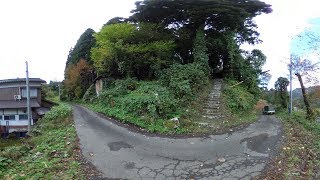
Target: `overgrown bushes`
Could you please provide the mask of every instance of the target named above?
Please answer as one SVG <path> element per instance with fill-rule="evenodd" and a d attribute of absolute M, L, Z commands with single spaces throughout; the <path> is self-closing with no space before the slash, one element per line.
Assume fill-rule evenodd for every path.
<path fill-rule="evenodd" d="M 114 87 L 106 90 L 99 97 L 99 101 L 106 106 L 113 108 L 117 108 L 127 112 L 138 116 L 145 115 L 153 118 L 157 118 L 161 117 L 165 118 L 174 112 L 177 108 L 177 103 L 166 87 L 161 86 L 158 82 L 145 82 L 141 81 L 139 82 L 132 79 L 125 80 L 117 80 Z"/>
<path fill-rule="evenodd" d="M 226 105 L 230 108 L 233 113 L 240 113 L 248 111 L 252 109 L 256 103 L 257 102 L 257 98 L 252 94 L 247 91 L 247 89 L 240 84 L 237 85 L 237 82 L 232 80 L 227 80 L 226 83 L 224 90 L 224 97 Z"/>
<path fill-rule="evenodd" d="M 27 139 L 16 139 L 0 140 L 0 143 L 6 143 L 7 141 L 11 142 L 5 146 L 0 147 L 0 179 L 77 179 L 84 176 L 83 175 L 80 168 L 80 165 L 75 156 L 76 140 L 76 134 L 71 115 L 71 108 L 67 105 L 61 105 L 54 107 L 34 126 L 32 135 L 34 136 Z"/>
<path fill-rule="evenodd" d="M 268 171 L 258 179 L 319 179 L 320 159 L 320 125 L 315 122 L 310 122 L 306 117 L 306 113 L 302 111 L 294 111 L 291 115 L 286 111 L 281 111 L 276 114 L 282 122 L 283 126 L 284 136 L 282 147 L 277 157 L 271 160 Z"/>
<path fill-rule="evenodd" d="M 185 111 L 190 104 L 208 84 L 208 75 L 202 71 L 203 67 L 196 63 L 192 63 L 184 65 L 176 64 L 163 71 L 158 81 L 139 81 L 134 78 L 130 78 L 119 80 L 109 83 L 105 90 L 101 93 L 95 102 L 91 102 L 87 105 L 97 111 L 104 113 L 109 116 L 114 117 L 122 121 L 132 123 L 153 132 L 186 131 L 182 128 L 184 127 L 176 129 L 164 126 L 164 121 L 176 117 L 181 117 L 187 111 Z"/>
<path fill-rule="evenodd" d="M 199 90 L 203 89 L 203 87 L 208 85 L 209 80 L 208 79 L 208 75 L 202 70 L 202 66 L 196 63 L 190 63 L 192 64 L 180 65 L 182 64 L 177 64 L 173 65 L 169 68 L 164 70 L 163 74 L 161 77 L 161 81 L 163 85 L 169 88 L 171 92 L 175 95 L 175 97 L 183 101 L 187 101 L 192 99 L 197 94 Z"/>

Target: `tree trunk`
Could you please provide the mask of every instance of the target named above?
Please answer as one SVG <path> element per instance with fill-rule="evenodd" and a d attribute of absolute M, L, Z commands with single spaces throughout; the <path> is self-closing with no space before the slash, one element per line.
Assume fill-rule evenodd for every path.
<path fill-rule="evenodd" d="M 307 118 L 310 119 L 313 117 L 313 112 L 310 106 L 309 100 L 308 100 L 305 87 L 304 86 L 301 76 L 299 73 L 294 74 L 297 76 L 301 87 L 303 98 L 306 108 L 307 112 Z"/>

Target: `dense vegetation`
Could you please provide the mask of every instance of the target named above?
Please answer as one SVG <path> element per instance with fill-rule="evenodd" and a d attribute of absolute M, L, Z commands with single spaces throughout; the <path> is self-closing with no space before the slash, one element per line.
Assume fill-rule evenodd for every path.
<path fill-rule="evenodd" d="M 76 134 L 71 114 L 71 108 L 65 104 L 51 108 L 53 109 L 45 115 L 34 127 L 32 131 L 32 137 L 25 139 L 17 139 L 13 138 L 5 139 L 0 139 L 0 179 L 44 179 L 42 178 L 51 179 L 77 179 L 83 176 L 83 172 L 81 172 L 80 164 L 77 158 L 77 152 L 76 154 L 77 147 Z"/>
<path fill-rule="evenodd" d="M 270 163 L 268 171 L 258 179 L 319 179 L 320 161 L 320 124 L 316 122 L 310 122 L 310 120 L 306 118 L 306 113 L 302 111 L 294 111 L 292 115 L 289 115 L 286 110 L 278 113 L 278 118 L 282 121 L 284 128 L 284 142 L 279 155 L 274 159 Z M 318 115 L 320 115 L 320 109 L 318 109 Z"/>
<path fill-rule="evenodd" d="M 320 110 L 318 101 L 320 97 L 319 88 L 318 86 L 308 88 L 304 93 L 301 88 L 294 91 L 293 113 L 288 114 L 289 94 L 287 88 L 289 82 L 287 78 L 279 77 L 275 84 L 275 89 L 264 92 L 264 98 L 277 107 L 277 116 L 283 123 L 284 138 L 283 145 L 278 156 L 271 161 L 268 171 L 259 178 L 264 179 L 319 179 L 320 161 L 320 143 L 319 139 L 320 135 Z M 308 111 L 305 104 L 306 97 L 311 100 L 309 101 L 312 111 L 312 116 L 308 115 Z M 300 97 L 296 95 L 300 93 Z"/>
<path fill-rule="evenodd" d="M 179 118 L 188 116 L 188 109 L 192 109 L 192 102 L 199 101 L 200 97 L 206 92 L 210 84 L 210 79 L 218 77 L 228 79 L 229 84 L 241 83 L 241 85 L 226 90 L 226 94 L 230 94 L 228 105 L 234 113 L 245 110 L 250 111 L 260 97 L 259 78 L 262 73 L 261 68 L 267 59 L 260 50 L 255 50 L 248 52 L 240 49 L 240 45 L 244 43 L 254 44 L 259 43 L 257 27 L 252 19 L 259 14 L 272 12 L 271 6 L 259 1 L 248 1 L 244 0 L 236 1 L 227 0 L 197 1 L 158 1 L 146 0 L 137 3 L 132 16 L 128 18 L 115 17 L 106 23 L 99 32 L 95 33 L 90 29 L 83 33 L 74 48 L 70 51 L 66 65 L 62 99 L 67 100 L 81 100 L 86 102 L 88 106 L 115 118 L 138 125 L 151 131 L 170 131 L 171 124 L 165 121 L 175 117 Z M 94 84 L 97 79 L 102 79 L 104 83 L 104 91 L 96 98 Z M 182 125 L 175 131 L 189 131 Z"/>

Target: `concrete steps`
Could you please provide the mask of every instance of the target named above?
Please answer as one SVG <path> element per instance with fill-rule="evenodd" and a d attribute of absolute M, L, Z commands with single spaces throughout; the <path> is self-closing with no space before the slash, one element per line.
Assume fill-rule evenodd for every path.
<path fill-rule="evenodd" d="M 213 121 L 220 120 L 224 118 L 224 116 L 221 111 L 221 102 L 220 102 L 222 83 L 223 85 L 223 79 L 214 79 L 213 82 L 213 88 L 208 97 L 208 98 L 207 102 L 204 103 L 203 108 L 202 121 L 198 123 L 201 124 L 207 124 Z"/>

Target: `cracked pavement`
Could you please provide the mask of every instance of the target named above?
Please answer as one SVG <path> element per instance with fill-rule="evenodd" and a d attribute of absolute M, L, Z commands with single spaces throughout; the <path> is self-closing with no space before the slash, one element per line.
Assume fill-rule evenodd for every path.
<path fill-rule="evenodd" d="M 277 119 L 273 116 L 261 116 L 258 121 L 244 129 L 235 132 L 218 135 L 211 135 L 206 137 L 188 138 L 177 138 L 151 137 L 131 131 L 101 117 L 97 114 L 85 108 L 75 105 L 73 109 L 76 128 L 80 141 L 80 146 L 85 157 L 103 173 L 103 177 L 108 178 L 135 179 L 251 179 L 262 172 L 271 156 L 275 154 L 281 139 L 282 134 L 281 125 Z"/>

